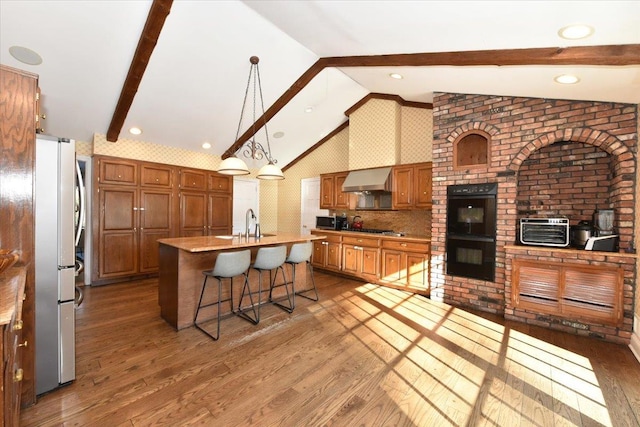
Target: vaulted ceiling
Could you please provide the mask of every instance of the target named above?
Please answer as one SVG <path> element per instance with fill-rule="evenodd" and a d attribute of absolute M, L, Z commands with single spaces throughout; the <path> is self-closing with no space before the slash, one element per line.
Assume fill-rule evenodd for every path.
<path fill-rule="evenodd" d="M 94 133 L 149 142 L 219 155 L 229 154 L 250 136 L 251 117 L 244 117 L 241 129 L 237 129 L 252 55 L 260 56 L 260 71 L 272 153 L 281 166 L 285 166 L 347 120 L 344 112 L 369 93 L 393 94 L 412 102 L 431 103 L 435 91 L 602 101 L 640 104 L 640 1 L 263 1 L 145 0 L 112 2 L 47 0 L 41 1 L 1 0 L 0 5 L 0 63 L 39 74 L 46 133 L 91 142 Z M 559 38 L 558 29 L 575 23 L 588 24 L 596 31 L 588 39 L 570 40 Z M 22 64 L 8 53 L 11 46 L 27 47 L 43 57 L 40 65 Z M 560 74 L 577 74 L 581 80 L 575 85 L 559 85 L 552 80 Z M 143 135 L 133 136 L 126 131 L 135 125 L 143 129 Z M 391 73 L 402 74 L 402 80 L 388 78 Z M 205 141 L 213 145 L 208 151 L 200 147 Z"/>

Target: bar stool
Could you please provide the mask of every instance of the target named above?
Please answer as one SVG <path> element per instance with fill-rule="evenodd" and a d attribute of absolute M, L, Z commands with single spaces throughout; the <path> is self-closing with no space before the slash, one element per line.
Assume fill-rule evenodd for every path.
<path fill-rule="evenodd" d="M 294 292 L 294 296 L 298 295 L 313 301 L 318 301 L 319 298 L 313 275 L 313 269 L 310 261 L 313 250 L 313 244 L 310 240 L 309 242 L 299 243 L 292 245 L 288 258 L 285 262 L 291 266 L 293 271 L 292 276 L 292 280 Z M 312 287 L 304 290 L 296 291 L 295 290 L 296 265 L 301 263 L 306 262 L 311 277 Z M 304 294 L 311 291 L 315 292 L 315 297 L 309 296 Z"/>
<path fill-rule="evenodd" d="M 286 278 L 283 266 L 286 259 L 286 246 L 263 247 L 259 248 L 254 261 L 250 268 L 258 271 L 259 275 L 258 286 L 258 292 L 252 292 L 248 281 L 245 282 L 238 307 L 238 314 L 255 324 L 259 323 L 260 319 L 260 307 L 262 287 L 262 271 L 269 271 L 270 283 L 270 289 L 272 288 L 277 276 L 278 270 L 282 271 L 283 278 L 286 283 Z M 248 316 L 241 306 L 245 295 L 246 289 L 250 300 L 254 317 Z M 253 299 L 253 294 L 258 294 L 257 309 Z M 288 290 L 286 291 L 290 302 L 291 301 Z M 272 270 L 275 270 L 275 276 L 272 277 Z M 271 290 L 268 298 L 271 300 Z"/>
<path fill-rule="evenodd" d="M 244 275 L 244 284 L 246 287 L 248 280 L 248 272 L 251 260 L 251 251 L 248 249 L 243 251 L 231 252 L 222 252 L 218 254 L 213 270 L 208 270 L 203 272 L 205 277 L 197 309 L 194 319 L 195 326 L 214 340 L 218 340 L 220 333 L 221 305 L 222 302 L 230 301 L 232 315 L 234 313 L 233 306 L 233 278 L 240 275 Z M 199 325 L 197 321 L 200 309 L 215 305 L 217 304 L 217 332 L 215 336 L 210 333 Z M 212 277 L 218 280 L 218 285 L 217 300 L 213 302 L 203 305 L 202 303 L 206 288 L 208 277 Z M 226 299 L 221 299 L 222 289 L 222 279 L 230 278 L 230 297 Z"/>

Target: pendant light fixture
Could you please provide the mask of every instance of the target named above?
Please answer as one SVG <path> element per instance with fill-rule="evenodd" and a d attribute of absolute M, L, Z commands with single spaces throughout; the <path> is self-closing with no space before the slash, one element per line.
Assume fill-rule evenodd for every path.
<path fill-rule="evenodd" d="M 262 118 L 265 114 L 258 63 L 260 59 L 256 56 L 252 56 L 249 61 L 251 63 L 247 85 L 235 140 L 237 141 L 240 133 L 250 87 L 253 81 L 253 122 L 252 126 L 253 134 L 249 141 L 239 149 L 244 157 L 256 160 L 266 159 L 268 163 L 260 168 L 256 178 L 266 180 L 280 180 L 285 178 L 282 172 L 275 164 L 278 162 L 272 157 L 266 120 L 263 126 L 265 132 L 266 140 L 266 150 L 263 145 L 256 141 L 256 109 L 257 93 L 260 97 L 260 106 L 262 110 Z M 246 175 L 250 173 L 246 163 L 234 154 L 222 161 L 218 170 L 219 173 L 229 175 Z"/>

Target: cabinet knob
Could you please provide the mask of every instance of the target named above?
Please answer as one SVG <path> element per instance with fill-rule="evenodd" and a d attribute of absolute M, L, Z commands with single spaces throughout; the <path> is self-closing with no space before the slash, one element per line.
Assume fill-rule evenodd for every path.
<path fill-rule="evenodd" d="M 14 382 L 18 382 L 22 381 L 23 377 L 23 369 L 21 368 L 14 373 L 14 379 L 13 377 Z"/>
<path fill-rule="evenodd" d="M 15 331 L 22 330 L 23 326 L 23 320 L 19 318 L 13 326 L 13 331 Z"/>
<path fill-rule="evenodd" d="M 26 347 L 28 346 L 28 342 L 26 339 L 23 343 L 19 344 L 18 343 L 18 347 Z"/>
<path fill-rule="evenodd" d="M 407 247 L 407 244 L 405 243 L 401 243 L 400 246 L 405 247 Z"/>
<path fill-rule="evenodd" d="M 154 180 L 157 182 L 159 182 L 159 179 L 157 178 Z"/>

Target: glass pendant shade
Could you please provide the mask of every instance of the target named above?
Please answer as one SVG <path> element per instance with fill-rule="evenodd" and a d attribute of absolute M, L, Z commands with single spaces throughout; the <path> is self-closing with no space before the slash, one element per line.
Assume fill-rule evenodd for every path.
<path fill-rule="evenodd" d="M 284 175 L 280 168 L 279 168 L 271 162 L 261 167 L 257 175 L 257 179 L 270 180 L 280 180 L 284 179 Z"/>
<path fill-rule="evenodd" d="M 218 173 L 226 175 L 248 175 L 250 172 L 245 162 L 234 155 L 227 158 L 222 161 L 217 171 Z"/>

